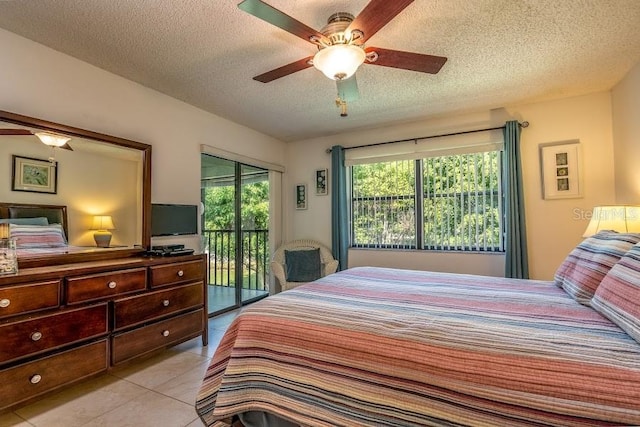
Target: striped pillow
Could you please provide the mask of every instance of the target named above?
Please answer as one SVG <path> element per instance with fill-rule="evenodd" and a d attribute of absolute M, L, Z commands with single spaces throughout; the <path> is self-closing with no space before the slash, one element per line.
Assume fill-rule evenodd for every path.
<path fill-rule="evenodd" d="M 640 244 L 637 244 L 627 252 L 605 277 L 598 288 L 592 301 L 592 307 L 615 323 L 634 339 L 640 343 Z"/>
<path fill-rule="evenodd" d="M 582 304 L 588 306 L 600 283 L 607 273 L 630 248 L 640 241 L 640 234 L 618 233 L 611 231 L 603 231 L 586 239 L 570 253 L 555 273 L 555 282 L 577 301 Z"/>
<path fill-rule="evenodd" d="M 37 248 L 43 248 L 62 247 L 67 245 L 67 244 L 61 224 L 51 224 L 47 226 L 10 224 L 10 236 L 16 239 L 16 246 L 18 249 Z"/>

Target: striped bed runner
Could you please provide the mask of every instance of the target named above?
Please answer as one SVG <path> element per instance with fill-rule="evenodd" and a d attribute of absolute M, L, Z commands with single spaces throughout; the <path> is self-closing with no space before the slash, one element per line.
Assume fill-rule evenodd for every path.
<path fill-rule="evenodd" d="M 367 267 L 360 267 L 333 274 L 317 281 L 268 298 L 246 308 L 229 327 L 208 368 L 196 401 L 196 409 L 207 426 L 228 426 L 232 415 L 247 411 L 265 411 L 304 426 L 605 426 L 640 425 L 640 345 L 590 307 L 581 306 L 551 282 L 509 279 Z"/>

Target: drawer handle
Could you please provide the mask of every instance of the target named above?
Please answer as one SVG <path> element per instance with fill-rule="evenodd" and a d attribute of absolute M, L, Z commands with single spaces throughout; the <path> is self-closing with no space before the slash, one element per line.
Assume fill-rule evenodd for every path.
<path fill-rule="evenodd" d="M 184 272 L 183 270 L 179 270 L 177 273 L 178 277 L 182 277 L 184 276 Z"/>
<path fill-rule="evenodd" d="M 36 374 L 30 377 L 30 383 L 35 384 L 37 384 L 42 380 L 42 376 L 38 374 Z"/>
<path fill-rule="evenodd" d="M 162 334 L 164 337 L 168 337 L 170 333 L 169 330 L 164 330 L 162 333 Z"/>
<path fill-rule="evenodd" d="M 0 308 L 5 308 L 9 306 L 11 302 L 10 299 L 7 299 L 5 298 L 0 300 Z"/>
<path fill-rule="evenodd" d="M 168 307 L 170 305 L 170 301 L 168 300 L 163 300 L 162 304 L 163 304 L 164 307 Z"/>
<path fill-rule="evenodd" d="M 42 333 L 37 331 L 35 332 L 33 332 L 30 337 L 32 340 L 33 341 L 39 341 L 42 337 Z"/>
<path fill-rule="evenodd" d="M 110 281 L 107 285 L 110 289 L 115 289 L 117 285 L 118 284 L 114 281 Z"/>

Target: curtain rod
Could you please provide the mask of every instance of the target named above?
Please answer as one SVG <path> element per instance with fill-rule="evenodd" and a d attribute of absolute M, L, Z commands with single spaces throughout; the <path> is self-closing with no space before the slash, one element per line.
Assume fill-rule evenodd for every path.
<path fill-rule="evenodd" d="M 501 129 L 505 129 L 506 125 L 503 126 L 465 131 L 421 137 L 404 139 L 402 140 L 391 141 L 376 143 L 359 145 L 357 146 L 344 147 L 344 150 L 355 149 L 360 148 L 377 146 L 398 143 L 408 142 L 426 139 L 445 137 L 488 131 Z M 522 123 L 518 123 L 519 127 L 525 128 L 529 126 L 529 121 L 523 121 Z M 328 155 L 332 150 L 330 148 L 325 151 Z"/>

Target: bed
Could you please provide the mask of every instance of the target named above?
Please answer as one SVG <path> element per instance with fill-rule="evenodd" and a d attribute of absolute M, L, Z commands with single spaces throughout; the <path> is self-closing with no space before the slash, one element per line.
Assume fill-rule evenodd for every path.
<path fill-rule="evenodd" d="M 68 231 L 67 210 L 66 206 L 58 205 L 26 204 L 10 203 L 0 203 L 0 224 L 9 224 L 10 230 L 10 236 L 17 239 L 18 249 L 18 256 L 22 256 L 67 253 L 75 248 L 69 246 L 67 242 Z"/>
<path fill-rule="evenodd" d="M 238 416 L 249 427 L 252 419 L 261 419 L 253 425 L 350 426 L 607 426 L 640 425 L 640 334 L 631 317 L 631 326 L 610 320 L 621 306 L 638 315 L 639 291 L 630 310 L 624 303 L 606 305 L 612 291 L 625 285 L 624 295 L 637 291 L 640 280 L 640 235 L 620 245 L 619 240 L 595 249 L 592 238 L 576 248 L 559 269 L 555 282 L 550 282 L 367 267 L 349 269 L 265 299 L 244 309 L 228 328 L 206 372 L 195 406 L 205 425 L 219 427 L 238 424 Z M 590 306 L 576 301 L 576 294 L 592 292 L 594 303 Z M 603 283 L 593 290 L 590 277 Z"/>
<path fill-rule="evenodd" d="M 47 224 L 60 224 L 66 234 L 68 234 L 67 217 L 67 210 L 66 206 L 56 205 L 28 204 L 8 203 L 0 203 L 0 220 L 7 220 L 7 222 L 12 219 L 42 218 L 46 219 Z"/>

